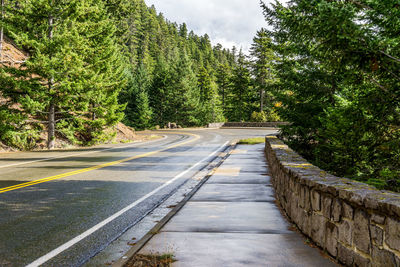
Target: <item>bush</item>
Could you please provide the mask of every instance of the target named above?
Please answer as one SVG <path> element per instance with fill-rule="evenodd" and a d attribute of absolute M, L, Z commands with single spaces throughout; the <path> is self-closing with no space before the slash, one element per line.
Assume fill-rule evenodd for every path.
<path fill-rule="evenodd" d="M 253 122 L 263 122 L 267 121 L 267 119 L 266 115 L 264 111 L 260 112 L 258 112 L 254 111 L 251 115 L 250 121 L 251 120 Z"/>
<path fill-rule="evenodd" d="M 274 109 L 270 110 L 270 111 L 266 113 L 266 121 L 270 122 L 274 122 L 281 121 L 281 118 L 280 117 Z"/>
<path fill-rule="evenodd" d="M 20 150 L 31 150 L 35 148 L 38 141 L 39 137 L 36 132 L 30 131 L 24 132 L 6 131 L 1 137 L 2 142 L 6 145 L 10 147 L 16 148 Z"/>

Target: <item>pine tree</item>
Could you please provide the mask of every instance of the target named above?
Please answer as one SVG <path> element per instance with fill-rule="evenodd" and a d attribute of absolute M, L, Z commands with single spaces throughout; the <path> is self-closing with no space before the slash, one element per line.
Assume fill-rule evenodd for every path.
<path fill-rule="evenodd" d="M 270 88 L 274 81 L 273 65 L 275 60 L 277 59 L 272 48 L 272 41 L 265 29 L 261 29 L 261 30 L 257 32 L 256 37 L 254 37 L 250 52 L 252 59 L 251 63 L 252 73 L 255 79 L 258 88 L 260 100 L 260 112 L 264 112 L 265 100 L 265 95 L 266 93 L 271 101 L 272 96 L 272 92 L 268 92 L 268 85 Z M 272 107 L 272 103 L 268 103 L 269 109 L 273 108 Z"/>
<path fill-rule="evenodd" d="M 224 115 L 226 116 L 227 109 L 226 102 L 227 94 L 231 85 L 230 83 L 231 79 L 231 69 L 227 63 L 223 64 L 219 64 L 218 69 L 217 67 L 216 77 L 219 90 L 219 94 L 221 95 L 222 100 L 222 104 Z"/>
<path fill-rule="evenodd" d="M 19 125 L 11 128 L 8 132 L 32 132 L 32 136 L 36 137 L 40 131 L 46 130 L 48 135 L 48 149 L 54 148 L 55 144 L 56 133 L 68 136 L 72 139 L 80 138 L 84 130 L 84 122 L 90 115 L 89 109 L 91 105 L 100 108 L 99 101 L 93 100 L 93 91 L 97 91 L 96 96 L 103 96 L 101 100 L 107 99 L 106 107 L 102 102 L 103 114 L 113 114 L 120 118 L 117 111 L 112 109 L 113 104 L 112 96 L 118 93 L 119 81 L 107 82 L 103 85 L 118 59 L 112 60 L 110 55 L 116 55 L 115 46 L 111 46 L 113 33 L 109 28 L 102 32 L 107 22 L 99 2 L 93 1 L 55 1 L 39 0 L 34 3 L 30 1 L 20 1 L 17 9 L 13 9 L 8 20 L 8 32 L 14 41 L 29 52 L 29 56 L 23 66 L 13 66 L 2 69 L 0 79 L 4 89 L 4 95 L 9 101 L 6 111 L 10 117 L 17 117 L 13 115 L 18 111 Z M 103 38 L 98 37 L 93 33 L 96 28 Z M 97 59 L 89 56 L 97 55 Z M 100 126 L 106 124 L 101 121 Z M 98 42 L 105 39 L 103 43 Z M 17 109 L 12 107 L 18 105 Z"/>
<path fill-rule="evenodd" d="M 201 117 L 202 125 L 205 125 L 209 123 L 219 121 L 219 122 L 223 121 L 223 114 L 222 110 L 221 105 L 217 91 L 217 84 L 212 80 L 211 76 L 206 69 L 202 67 L 198 75 L 198 88 L 200 92 L 200 104 L 202 112 Z"/>
<path fill-rule="evenodd" d="M 129 83 L 127 87 L 121 95 L 121 101 L 126 102 L 127 104 L 125 114 L 124 122 L 128 125 L 137 129 L 143 130 L 150 127 L 150 123 L 152 118 L 152 111 L 149 104 L 149 100 L 148 91 L 150 86 L 150 82 L 148 79 L 148 75 L 144 66 L 145 65 L 140 65 L 135 72 L 135 76 L 131 78 Z"/>
<path fill-rule="evenodd" d="M 149 88 L 149 98 L 150 106 L 153 111 L 153 116 L 152 121 L 153 125 L 165 125 L 168 123 L 167 110 L 170 105 L 168 97 L 169 84 L 171 81 L 171 76 L 169 67 L 167 64 L 165 59 L 160 55 L 157 56 L 157 61 L 153 75 L 153 79 Z"/>
<path fill-rule="evenodd" d="M 400 190 L 399 174 L 400 132 L 396 130 L 400 124 L 399 64 L 400 56 L 398 33 L 400 28 L 399 9 L 394 1 L 309 1 L 293 0 L 286 6 L 276 3 L 268 7 L 263 4 L 264 13 L 271 28 L 270 36 L 272 37 L 275 52 L 279 55 L 279 60 L 275 65 L 278 80 L 279 95 L 285 108 L 281 115 L 292 124 L 283 128 L 282 134 L 291 146 L 321 167 L 334 173 L 365 181 L 381 188 Z"/>
<path fill-rule="evenodd" d="M 169 116 L 168 116 L 171 121 L 176 122 L 184 126 L 189 126 L 198 125 L 200 120 L 198 116 L 199 112 L 199 92 L 197 86 L 197 79 L 195 74 L 192 69 L 191 63 L 186 53 L 182 48 L 176 51 L 171 71 L 171 82 L 168 86 L 167 93 L 167 100 L 170 105 L 167 108 Z"/>
<path fill-rule="evenodd" d="M 238 57 L 237 66 L 233 69 L 233 73 L 231 77 L 231 85 L 229 99 L 228 116 L 231 120 L 238 121 L 244 121 L 249 120 L 251 112 L 253 111 L 251 106 L 252 102 L 252 91 L 251 84 L 252 84 L 250 72 L 247 61 L 244 54 L 240 51 Z"/>
<path fill-rule="evenodd" d="M 86 1 L 86 15 L 81 21 L 80 29 L 84 29 L 79 33 L 84 36 L 88 44 L 89 48 L 85 54 L 84 61 L 91 66 L 88 70 L 88 75 L 85 86 L 90 102 L 88 109 L 89 115 L 81 118 L 80 124 L 84 126 L 81 136 L 86 135 L 85 143 L 92 144 L 102 142 L 109 140 L 112 136 L 106 134 L 105 129 L 115 126 L 123 118 L 123 114 L 124 105 L 118 104 L 118 98 L 119 94 L 126 83 L 126 67 L 124 59 L 121 55 L 121 47 L 117 45 L 116 34 L 116 27 L 108 17 L 102 0 L 92 0 L 91 3 Z M 89 32 L 85 29 L 91 29 Z M 111 132 L 111 135 L 115 133 Z"/>

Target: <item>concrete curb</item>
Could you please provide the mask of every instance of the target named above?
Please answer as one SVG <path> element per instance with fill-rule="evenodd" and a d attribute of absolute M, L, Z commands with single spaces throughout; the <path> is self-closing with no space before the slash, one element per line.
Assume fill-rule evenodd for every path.
<path fill-rule="evenodd" d="M 218 168 L 229 156 L 231 152 L 237 145 L 237 141 L 228 145 L 224 150 L 219 153 L 227 152 L 225 156 L 217 163 L 213 170 L 206 175 L 185 197 L 182 201 L 177 204 L 163 219 L 159 222 L 146 234 L 122 257 L 119 260 L 112 264 L 112 267 L 122 267 L 144 247 L 150 239 L 160 231 L 172 218 L 177 213 L 181 210 L 184 206 L 193 196 L 208 180 L 213 174 L 216 168 Z M 207 165 L 207 166 L 214 161 L 214 160 Z"/>

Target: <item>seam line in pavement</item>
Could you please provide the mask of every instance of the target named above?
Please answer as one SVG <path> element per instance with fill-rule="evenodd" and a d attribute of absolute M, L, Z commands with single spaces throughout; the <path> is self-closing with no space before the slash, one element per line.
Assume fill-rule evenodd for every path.
<path fill-rule="evenodd" d="M 195 138 L 184 142 L 180 143 L 158 150 L 127 158 L 95 166 L 61 174 L 45 178 L 40 179 L 11 186 L 2 188 L 0 188 L 0 194 L 11 191 L 43 183 L 79 174 L 107 167 L 123 163 L 132 160 L 149 156 L 177 147 L 190 143 L 201 138 L 199 135 L 188 133 L 177 133 L 187 135 L 194 137 Z M 173 133 L 175 132 L 170 132 Z"/>
<path fill-rule="evenodd" d="M 258 201 L 254 200 L 247 200 L 249 201 L 243 200 L 233 200 L 229 201 L 225 200 L 212 200 L 208 201 L 202 200 L 191 200 L 187 202 L 190 203 L 190 202 L 198 204 L 199 203 L 275 203 L 275 200 L 269 200 L 271 201 L 266 200 L 262 200 Z M 273 198 L 272 196 L 271 198 Z"/>
<path fill-rule="evenodd" d="M 247 230 L 241 231 L 217 231 L 219 230 L 213 231 L 171 231 L 167 230 L 165 231 L 161 231 L 159 232 L 166 233 L 183 233 L 181 234 L 188 233 L 192 233 L 205 234 L 209 233 L 216 234 L 255 234 L 260 235 L 258 234 L 265 235 L 280 235 L 284 234 L 285 235 L 296 234 L 296 232 L 290 231 L 273 231 L 275 230 L 267 231 L 269 230 L 263 231 L 251 231 L 253 230 L 245 231 Z"/>

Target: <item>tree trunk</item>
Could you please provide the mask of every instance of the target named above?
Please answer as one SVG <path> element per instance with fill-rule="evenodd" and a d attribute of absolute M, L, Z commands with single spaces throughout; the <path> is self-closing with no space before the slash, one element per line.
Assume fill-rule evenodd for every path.
<path fill-rule="evenodd" d="M 260 91 L 260 112 L 263 112 L 264 106 L 264 96 L 265 92 L 263 88 L 261 88 Z"/>
<path fill-rule="evenodd" d="M 53 102 L 50 103 L 48 118 L 48 149 L 54 149 L 55 145 L 55 106 Z"/>
<path fill-rule="evenodd" d="M 4 30 L 3 25 L 0 30 L 0 61 L 2 61 L 3 57 L 2 51 L 3 51 L 4 32 Z M 3 22 L 4 16 L 4 0 L 1 0 L 1 19 Z"/>
<path fill-rule="evenodd" d="M 47 146 L 49 150 L 54 148 L 55 146 L 55 130 L 56 126 L 55 117 L 55 106 L 54 99 L 51 99 L 50 102 L 49 106 L 48 123 L 48 141 Z M 48 20 L 49 28 L 48 38 L 51 40 L 53 37 L 53 22 L 54 20 L 52 16 L 50 15 Z M 54 77 L 51 77 L 48 83 L 49 94 L 51 94 L 51 92 L 53 88 L 54 81 Z"/>
<path fill-rule="evenodd" d="M 223 83 L 222 87 L 223 85 L 222 92 L 222 101 L 223 109 L 225 112 L 225 86 Z"/>

